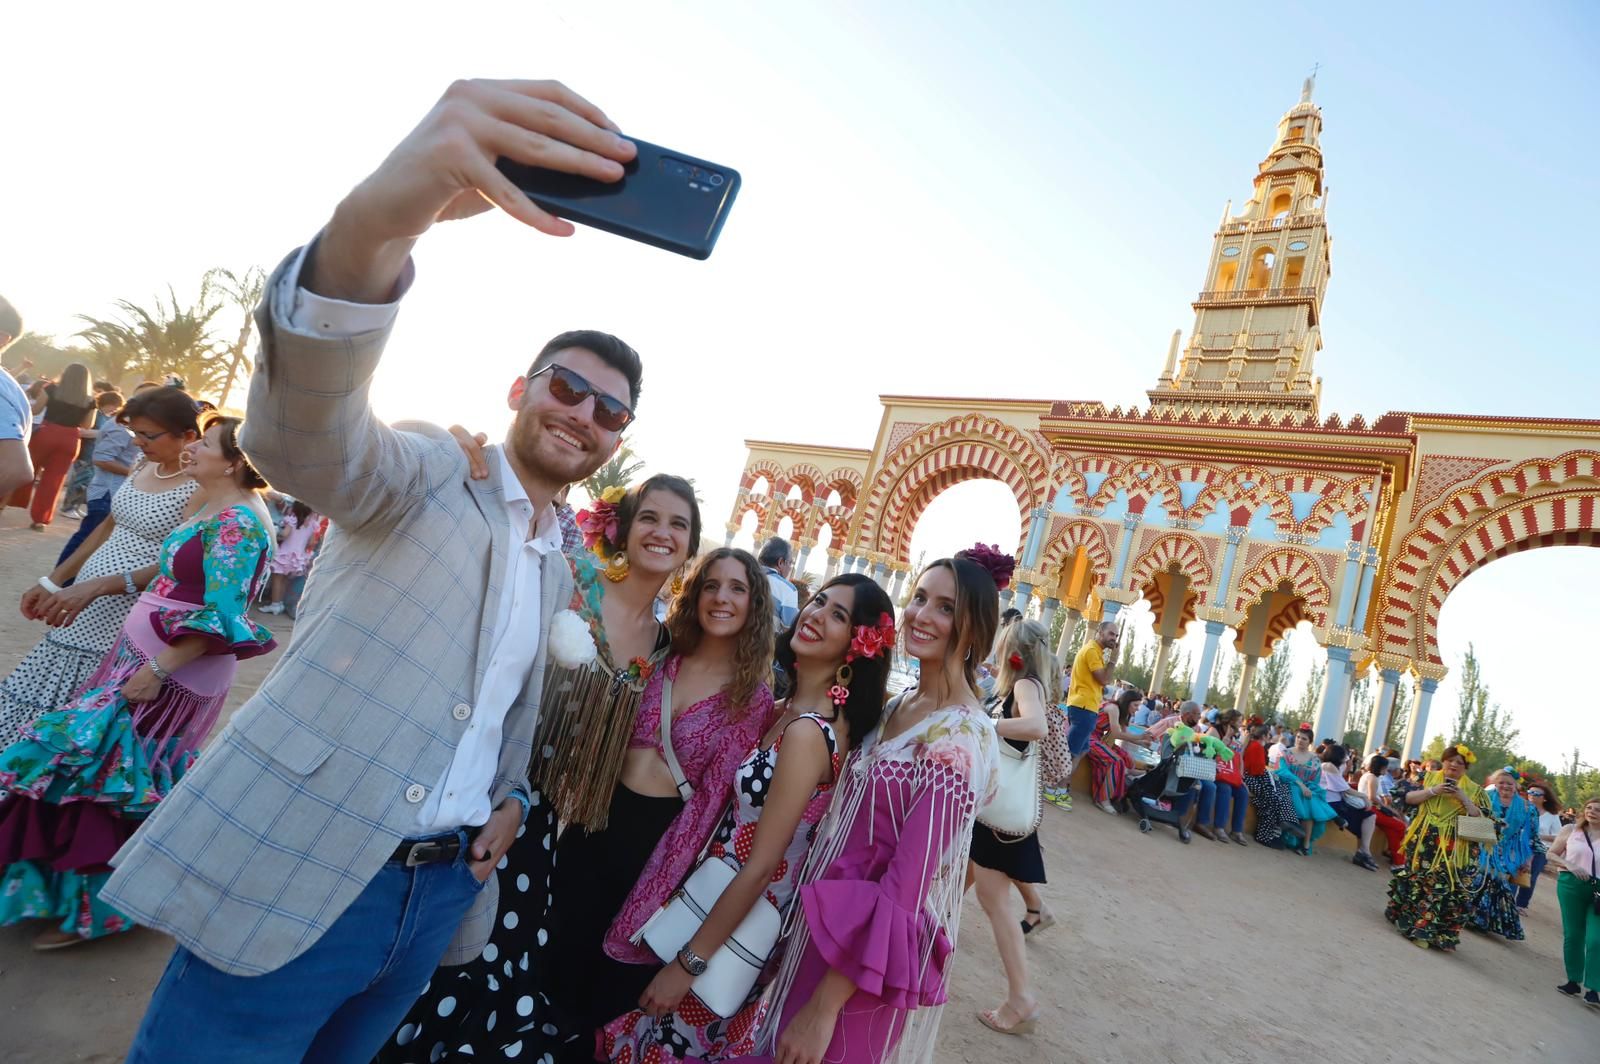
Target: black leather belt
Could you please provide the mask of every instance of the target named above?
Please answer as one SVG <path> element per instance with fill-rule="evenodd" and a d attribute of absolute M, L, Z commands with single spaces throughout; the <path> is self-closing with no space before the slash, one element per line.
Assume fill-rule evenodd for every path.
<path fill-rule="evenodd" d="M 460 851 L 462 845 L 459 836 L 452 835 L 433 839 L 403 841 L 393 853 L 391 860 L 402 863 L 405 867 L 414 867 L 418 865 L 453 862 Z"/>

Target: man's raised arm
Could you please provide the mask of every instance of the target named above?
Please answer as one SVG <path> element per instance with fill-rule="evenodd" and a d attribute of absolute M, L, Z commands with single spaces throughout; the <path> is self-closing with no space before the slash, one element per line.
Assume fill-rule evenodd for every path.
<path fill-rule="evenodd" d="M 346 528 L 394 518 L 427 492 L 427 471 L 415 440 L 387 428 L 372 415 L 368 389 L 410 275 L 410 253 L 417 239 L 436 222 L 468 217 L 494 206 L 548 235 L 570 236 L 572 225 L 541 210 L 494 167 L 498 157 L 609 181 L 617 180 L 636 151 L 603 113 L 556 81 L 473 81 L 457 81 L 381 165 L 345 197 L 314 244 L 293 256 L 275 271 L 256 316 L 262 343 L 241 442 L 262 474 L 277 488 L 302 499 Z"/>

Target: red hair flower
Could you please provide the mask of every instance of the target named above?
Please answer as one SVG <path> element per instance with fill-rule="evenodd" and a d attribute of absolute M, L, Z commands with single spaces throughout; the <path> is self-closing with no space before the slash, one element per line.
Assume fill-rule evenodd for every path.
<path fill-rule="evenodd" d="M 625 493 L 625 489 L 615 487 L 606 489 L 589 508 L 575 513 L 575 521 L 582 534 L 585 547 L 603 559 L 608 559 L 615 551 L 620 531 L 617 505 Z"/>
<path fill-rule="evenodd" d="M 1014 671 L 1021 671 L 1025 663 L 1021 655 L 1017 653 L 1012 653 L 1007 660 L 1009 667 Z"/>
<path fill-rule="evenodd" d="M 861 658 L 871 660 L 892 648 L 896 639 L 894 620 L 890 614 L 882 613 L 876 625 L 861 625 L 856 627 L 846 657 L 846 663 Z"/>

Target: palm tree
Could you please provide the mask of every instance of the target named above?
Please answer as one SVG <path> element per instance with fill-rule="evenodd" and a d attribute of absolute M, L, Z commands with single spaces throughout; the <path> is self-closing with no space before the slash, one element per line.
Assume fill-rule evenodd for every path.
<path fill-rule="evenodd" d="M 240 329 L 235 342 L 226 348 L 227 368 L 217 405 L 224 408 L 239 371 L 245 364 L 247 347 L 254 324 L 254 309 L 261 300 L 267 278 L 264 270 L 258 266 L 248 268 L 241 277 L 224 268 L 215 268 L 207 272 L 202 283 L 202 303 L 210 292 L 215 291 L 234 309 L 243 313 Z"/>
<path fill-rule="evenodd" d="M 122 386 L 135 368 L 143 361 L 138 342 L 127 328 L 119 323 L 91 319 L 80 315 L 80 319 L 93 322 L 90 327 L 75 334 L 87 342 L 89 351 L 88 362 L 95 369 L 97 376 Z"/>
<path fill-rule="evenodd" d="M 197 396 L 219 384 L 226 366 L 226 346 L 220 347 L 210 325 L 222 306 L 212 301 L 208 286 L 203 284 L 200 299 L 192 306 L 181 305 L 171 287 L 165 305 L 158 295 L 153 311 L 124 299 L 115 303 L 123 320 L 95 318 L 79 314 L 88 327 L 79 333 L 105 359 L 127 355 L 129 367 L 153 378 L 172 372 L 183 378 L 188 391 Z"/>
<path fill-rule="evenodd" d="M 626 444 L 618 449 L 613 458 L 582 482 L 585 491 L 591 499 L 598 500 L 604 491 L 613 487 L 621 487 L 626 488 L 645 465 Z"/>

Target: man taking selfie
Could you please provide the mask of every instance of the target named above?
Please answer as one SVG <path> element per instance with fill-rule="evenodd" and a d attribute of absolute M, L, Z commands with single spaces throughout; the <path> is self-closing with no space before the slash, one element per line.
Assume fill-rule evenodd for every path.
<path fill-rule="evenodd" d="M 103 896 L 118 908 L 179 941 L 131 1049 L 130 1061 L 359 1061 L 371 1059 L 441 961 L 460 963 L 481 952 L 498 907 L 493 871 L 524 821 L 549 619 L 572 593 L 552 500 L 563 485 L 590 475 L 614 453 L 638 397 L 641 369 L 633 349 L 605 332 L 567 332 L 548 342 L 505 393 L 514 419 L 484 481 L 469 479 L 466 459 L 449 433 L 430 425 L 385 426 L 372 415 L 367 394 L 402 299 L 412 282 L 411 247 L 433 225 L 497 207 L 544 234 L 570 235 L 572 226 L 540 210 L 494 168 L 497 157 L 614 182 L 635 150 L 595 106 L 555 82 L 480 81 L 456 83 L 377 169 L 343 199 L 320 234 L 276 269 L 256 316 L 262 341 L 240 443 L 270 482 L 333 520 L 293 647 L 119 856 Z"/>

